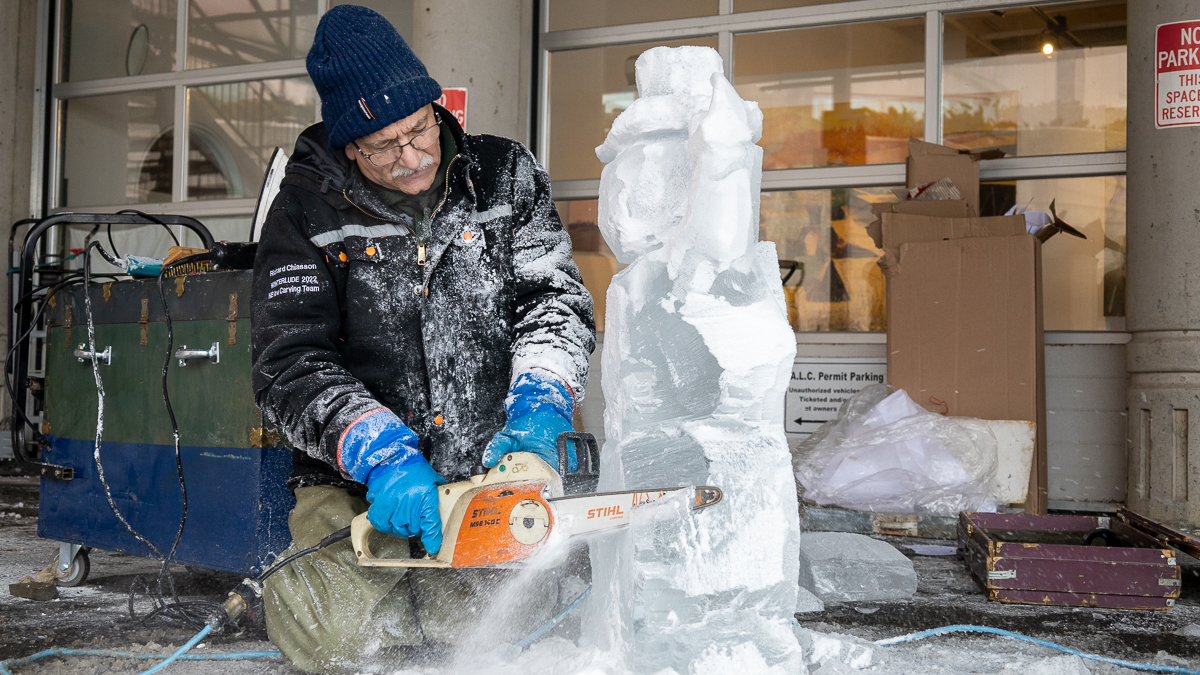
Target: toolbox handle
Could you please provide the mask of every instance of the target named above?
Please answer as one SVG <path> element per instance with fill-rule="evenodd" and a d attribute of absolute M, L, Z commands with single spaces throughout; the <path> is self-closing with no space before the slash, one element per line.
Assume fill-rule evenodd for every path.
<path fill-rule="evenodd" d="M 73 353 L 78 362 L 82 363 L 90 360 L 94 357 L 105 365 L 111 365 L 112 353 L 112 349 L 111 345 L 106 347 L 103 351 L 96 351 L 88 350 L 86 344 L 79 344 Z"/>
<path fill-rule="evenodd" d="M 182 345 L 175 351 L 174 356 L 178 360 L 180 368 L 188 365 L 186 361 L 197 359 L 207 359 L 215 364 L 219 363 L 220 342 L 213 342 L 210 349 L 206 350 L 194 349 L 188 349 L 186 345 Z"/>

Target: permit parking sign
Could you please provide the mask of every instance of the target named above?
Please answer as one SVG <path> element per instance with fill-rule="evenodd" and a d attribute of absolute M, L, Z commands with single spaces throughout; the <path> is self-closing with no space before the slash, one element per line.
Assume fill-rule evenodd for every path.
<path fill-rule="evenodd" d="M 1162 24 L 1157 27 L 1155 47 L 1156 97 L 1155 123 L 1157 129 L 1200 125 L 1200 20 Z"/>
<path fill-rule="evenodd" d="M 785 396 L 785 433 L 797 435 L 808 435 L 815 431 L 825 422 L 836 418 L 842 403 L 868 385 L 886 383 L 886 357 L 796 357 L 788 389 Z"/>

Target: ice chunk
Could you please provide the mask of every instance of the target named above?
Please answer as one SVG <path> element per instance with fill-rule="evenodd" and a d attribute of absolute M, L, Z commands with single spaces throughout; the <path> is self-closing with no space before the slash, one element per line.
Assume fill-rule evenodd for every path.
<path fill-rule="evenodd" d="M 831 660 L 822 665 L 815 670 L 811 671 L 811 675 L 855 675 L 856 670 L 840 662 Z"/>
<path fill-rule="evenodd" d="M 1159 650 L 1156 654 L 1152 662 L 1158 665 L 1164 665 L 1176 667 L 1192 667 L 1194 664 L 1185 659 L 1173 655 L 1163 650 Z"/>
<path fill-rule="evenodd" d="M 1023 661 L 1015 663 L 1006 664 L 1001 673 L 1018 673 L 1022 675 L 1091 675 L 1090 671 L 1078 655 L 1064 655 L 1039 659 L 1033 662 Z"/>
<path fill-rule="evenodd" d="M 825 608 L 823 601 L 801 585 L 798 589 L 796 611 L 796 613 L 803 613 L 822 612 Z"/>
<path fill-rule="evenodd" d="M 714 645 L 704 650 L 692 664 L 689 675 L 727 675 L 734 672 L 745 673 L 762 673 L 772 675 L 804 675 L 806 671 L 802 665 L 797 670 L 795 666 L 785 668 L 780 664 L 770 665 L 752 642 L 746 642 L 732 647 L 721 647 Z"/>
<path fill-rule="evenodd" d="M 911 561 L 891 545 L 860 534 L 830 532 L 806 533 L 801 544 L 799 583 L 825 602 L 870 601 L 894 600 L 911 598 L 916 592 L 917 578 Z"/>
<path fill-rule="evenodd" d="M 745 672 L 802 672 L 801 654 L 790 623 L 797 606 L 799 531 L 796 495 L 783 428 L 783 399 L 795 354 L 794 336 L 787 322 L 774 244 L 757 241 L 762 150 L 753 143 L 761 136 L 762 116 L 756 104 L 742 100 L 723 75 L 721 59 L 711 48 L 651 48 L 636 63 L 639 98 L 618 117 L 597 156 L 607 164 L 601 178 L 598 225 L 611 249 L 629 266 L 615 276 L 608 291 L 602 377 L 606 406 L 600 489 L 608 491 L 711 484 L 724 490 L 723 503 L 692 515 L 686 493 L 634 510 L 627 533 L 592 543 L 593 587 L 586 624 L 596 645 L 621 652 L 632 671 L 646 674 L 670 667 L 680 673 L 728 671 L 722 664 L 735 663 Z"/>
<path fill-rule="evenodd" d="M 834 662 L 856 669 L 863 669 L 873 665 L 879 661 L 877 646 L 858 637 L 835 633 L 824 633 L 796 626 L 794 631 L 803 650 L 805 663 L 812 665 L 824 665 Z"/>

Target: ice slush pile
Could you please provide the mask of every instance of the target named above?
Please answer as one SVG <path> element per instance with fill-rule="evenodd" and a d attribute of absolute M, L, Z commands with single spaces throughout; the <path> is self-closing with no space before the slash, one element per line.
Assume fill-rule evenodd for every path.
<path fill-rule="evenodd" d="M 627 490 L 662 486 L 715 485 L 724 491 L 724 503 L 693 515 L 681 496 L 636 509 L 628 532 L 592 544 L 594 587 L 587 625 L 599 647 L 620 652 L 633 672 L 727 673 L 735 663 L 739 672 L 802 672 L 801 650 L 790 625 L 796 605 L 800 532 L 794 483 L 783 425 L 783 399 L 795 354 L 794 337 L 787 321 L 774 243 L 758 241 L 762 116 L 756 103 L 742 100 L 724 76 L 720 56 L 712 48 L 656 48 L 643 53 L 635 63 L 639 98 L 617 118 L 597 155 L 605 164 L 600 187 L 599 228 L 619 260 L 630 265 L 614 277 L 608 292 L 602 382 L 607 407 L 600 490 Z"/>
<path fill-rule="evenodd" d="M 867 511 L 940 514 L 954 516 L 961 511 L 996 510 L 991 495 L 997 472 L 997 440 L 985 422 L 971 418 L 947 417 L 922 409 L 903 390 L 881 385 L 870 385 L 843 403 L 837 419 L 827 423 L 798 446 L 794 460 L 798 482 L 803 486 L 805 500 Z"/>

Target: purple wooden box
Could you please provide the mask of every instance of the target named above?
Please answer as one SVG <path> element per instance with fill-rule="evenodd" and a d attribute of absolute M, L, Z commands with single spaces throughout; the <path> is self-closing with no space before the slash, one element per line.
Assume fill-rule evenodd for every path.
<path fill-rule="evenodd" d="M 1015 603 L 1135 609 L 1169 609 L 1181 592 L 1181 575 L 1172 545 L 1195 555 L 1200 552 L 1200 542 L 1124 509 L 1112 516 L 1082 516 L 1009 514 L 961 512 L 958 525 L 958 549 L 972 575 L 991 600 Z M 1091 535 L 1091 545 L 1083 543 Z"/>

